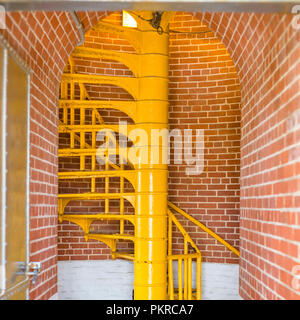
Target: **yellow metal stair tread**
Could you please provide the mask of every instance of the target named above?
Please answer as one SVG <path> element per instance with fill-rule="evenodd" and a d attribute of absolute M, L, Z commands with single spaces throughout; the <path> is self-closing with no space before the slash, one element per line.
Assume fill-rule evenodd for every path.
<path fill-rule="evenodd" d="M 116 214 L 107 214 L 103 213 L 105 214 L 64 214 L 63 213 L 62 218 L 68 219 L 75 218 L 84 219 L 82 218 L 89 219 L 118 219 L 116 220 L 123 219 L 130 219 L 135 218 L 135 215 Z"/>
<path fill-rule="evenodd" d="M 58 198 L 60 199 L 69 198 L 73 198 L 74 200 L 79 199 L 88 199 L 90 196 L 90 199 L 99 197 L 108 198 L 121 198 L 127 196 L 135 196 L 135 193 L 94 193 L 90 192 L 92 193 L 71 194 L 58 194 Z"/>
<path fill-rule="evenodd" d="M 134 241 L 134 235 L 126 234 L 114 234 L 96 233 L 89 233 L 85 235 L 90 239 L 100 239 L 98 240 L 105 239 L 123 240 L 130 240 Z"/>
<path fill-rule="evenodd" d="M 113 254 L 113 258 L 116 259 L 122 259 L 134 261 L 134 255 L 133 253 L 125 252 L 114 252 Z"/>
<path fill-rule="evenodd" d="M 77 223 L 81 222 L 85 220 L 87 221 L 102 220 L 127 220 L 131 222 L 133 224 L 135 224 L 135 215 L 115 214 L 64 214 L 60 216 L 60 221 L 66 220 L 72 222 Z"/>

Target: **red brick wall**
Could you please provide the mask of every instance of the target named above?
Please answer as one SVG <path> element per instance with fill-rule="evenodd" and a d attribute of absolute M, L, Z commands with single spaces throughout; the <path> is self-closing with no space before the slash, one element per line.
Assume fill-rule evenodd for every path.
<path fill-rule="evenodd" d="M 171 152 L 171 164 L 169 168 L 169 198 L 180 207 L 186 210 L 232 244 L 238 248 L 239 234 L 239 174 L 240 150 L 239 146 L 240 136 L 240 93 L 236 71 L 232 61 L 226 49 L 208 28 L 190 14 L 177 14 L 170 26 L 171 30 L 184 33 L 173 33 L 170 37 L 170 102 L 169 115 L 170 129 L 192 129 L 194 137 L 197 129 L 203 129 L 205 137 L 205 173 L 189 176 L 185 172 L 187 166 L 184 161 L 181 165 L 174 164 L 173 148 Z M 105 244 L 94 241 L 85 242 L 82 230 L 72 223 L 64 222 L 59 227 L 59 235 L 58 252 L 60 260 L 85 259 L 106 259 L 110 257 L 110 251 Z M 198 228 L 182 220 L 203 254 L 204 261 L 237 263 L 238 259 L 228 250 Z M 123 65 L 114 61 L 83 59 L 75 58 L 76 72 L 93 74 L 131 76 L 131 72 Z M 101 32 L 89 31 L 85 39 L 85 46 L 132 53 L 132 48 L 127 41 L 120 39 L 114 35 Z M 131 99 L 124 90 L 113 86 L 85 86 L 93 99 Z M 80 213 L 103 212 L 103 201 L 72 201 L 66 208 L 65 213 Z M 87 179 L 74 182 L 60 181 L 59 192 L 64 193 L 89 191 L 91 187 Z M 92 226 L 93 230 L 106 230 L 109 234 L 118 232 L 117 223 L 96 221 Z M 102 114 L 106 123 L 118 123 L 118 119 L 127 120 L 127 118 L 115 111 L 103 110 Z M 173 241 L 174 254 L 183 252 L 182 237 L 174 228 Z M 79 167 L 79 159 L 72 159 L 71 166 L 69 160 L 60 159 L 60 169 L 65 171 Z M 111 22 L 120 23 L 121 14 L 113 14 L 107 18 Z M 118 250 L 132 251 L 134 246 L 123 242 Z M 68 147 L 70 141 L 61 136 L 60 147 Z M 117 179 L 111 192 L 118 192 Z M 103 189 L 103 182 L 99 181 L 98 190 Z M 118 211 L 118 203 L 113 202 L 114 209 Z M 132 231 L 130 223 L 125 230 Z"/>
<path fill-rule="evenodd" d="M 193 134 L 193 143 L 195 143 L 196 129 L 202 129 L 204 136 L 204 169 L 202 174 L 188 175 L 185 170 L 190 167 L 184 162 L 181 166 L 171 162 L 169 169 L 169 199 L 177 205 L 200 221 L 238 249 L 239 245 L 239 196 L 240 156 L 240 93 L 238 77 L 233 63 L 227 50 L 221 42 L 208 27 L 190 14 L 176 14 L 170 26 L 170 100 L 169 117 L 170 129 L 191 129 Z M 202 230 L 187 221 L 180 219 L 199 248 L 203 256 L 203 261 L 215 262 L 238 263 L 238 258 L 227 249 Z M 182 238 L 175 238 L 173 248 L 179 253 L 182 249 Z M 172 149 L 170 154 L 173 160 L 176 149 Z M 193 152 L 195 157 L 195 150 L 193 145 Z"/>
<path fill-rule="evenodd" d="M 299 197 L 299 163 L 300 137 L 299 133 L 300 83 L 300 32 L 292 28 L 292 15 L 268 14 L 227 14 L 195 14 L 198 18 L 214 29 L 229 51 L 237 68 L 241 84 L 242 104 L 241 126 L 242 130 L 241 149 L 241 215 L 240 220 L 241 230 L 240 293 L 244 299 L 300 299 L 300 293 L 292 285 L 294 278 L 293 268 L 300 264 L 299 249 L 300 232 Z"/>

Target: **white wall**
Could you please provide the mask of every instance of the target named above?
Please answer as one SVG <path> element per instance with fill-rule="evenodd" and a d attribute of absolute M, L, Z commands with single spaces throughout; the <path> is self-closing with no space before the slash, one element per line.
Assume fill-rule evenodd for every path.
<path fill-rule="evenodd" d="M 202 263 L 202 279 L 201 283 L 202 297 L 203 300 L 240 300 L 239 291 L 239 265 L 235 264 L 206 263 Z"/>
<path fill-rule="evenodd" d="M 121 260 L 103 260 L 98 261 L 58 261 L 58 299 L 63 300 L 131 300 L 133 287 L 134 276 L 133 263 L 129 261 Z M 238 288 L 239 266 L 230 264 L 202 263 L 202 300 L 239 300 Z M 174 266 L 174 272 L 178 269 Z"/>
<path fill-rule="evenodd" d="M 133 262 L 122 260 L 98 260 L 96 261 L 62 261 L 58 262 L 58 299 L 63 300 L 132 300 L 133 279 L 134 277 L 133 270 Z"/>

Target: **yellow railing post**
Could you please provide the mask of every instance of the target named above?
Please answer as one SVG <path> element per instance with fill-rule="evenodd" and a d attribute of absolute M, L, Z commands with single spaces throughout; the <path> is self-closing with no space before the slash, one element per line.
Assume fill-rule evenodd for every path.
<path fill-rule="evenodd" d="M 197 284 L 196 299 L 199 300 L 201 299 L 201 257 L 200 255 L 197 259 Z"/>
<path fill-rule="evenodd" d="M 178 300 L 183 300 L 182 289 L 183 285 L 182 284 L 182 260 L 180 257 L 178 260 Z"/>
<path fill-rule="evenodd" d="M 188 272 L 187 270 L 188 275 L 188 279 L 187 283 L 188 287 L 188 295 L 187 299 L 190 300 L 192 299 L 192 259 L 190 256 L 188 259 Z"/>
<path fill-rule="evenodd" d="M 173 273 L 173 261 L 174 260 L 170 259 L 168 261 L 169 266 L 168 267 L 169 280 L 168 287 L 169 296 L 170 300 L 174 300 L 174 290 Z"/>

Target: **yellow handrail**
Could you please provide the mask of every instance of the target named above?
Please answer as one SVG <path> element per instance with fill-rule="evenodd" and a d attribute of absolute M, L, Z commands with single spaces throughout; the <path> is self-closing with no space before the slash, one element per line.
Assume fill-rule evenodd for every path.
<path fill-rule="evenodd" d="M 200 253 L 199 249 L 183 227 L 175 216 L 171 211 L 172 210 L 168 210 L 169 222 L 168 238 L 169 244 L 169 255 L 173 254 L 172 253 L 171 248 L 172 250 L 172 231 L 171 226 L 172 222 L 173 222 L 182 234 L 184 238 L 185 244 L 185 251 L 187 251 L 187 244 L 190 243 L 190 244 L 194 249 L 197 253 Z"/>
<path fill-rule="evenodd" d="M 225 246 L 234 253 L 238 256 L 240 256 L 240 255 L 239 251 L 211 230 L 194 218 L 181 209 L 179 208 L 171 202 L 168 201 L 168 206 L 198 226 L 204 231 L 206 232 L 213 237 L 218 241 Z"/>

